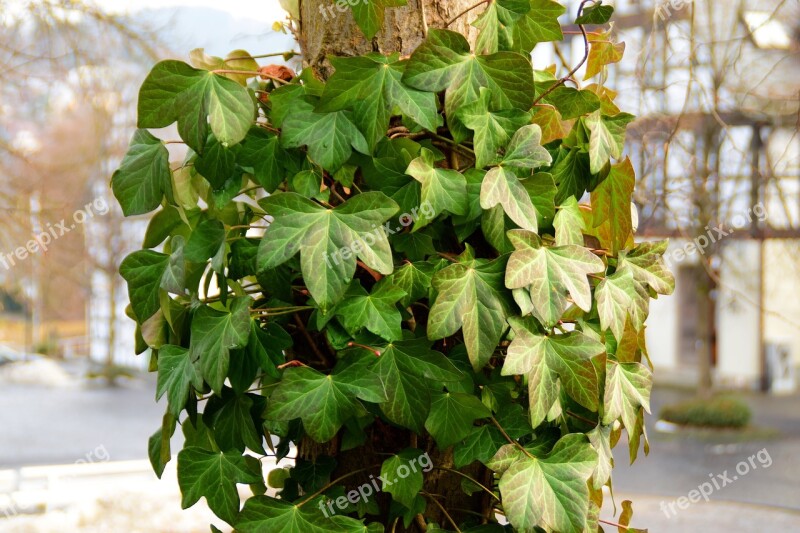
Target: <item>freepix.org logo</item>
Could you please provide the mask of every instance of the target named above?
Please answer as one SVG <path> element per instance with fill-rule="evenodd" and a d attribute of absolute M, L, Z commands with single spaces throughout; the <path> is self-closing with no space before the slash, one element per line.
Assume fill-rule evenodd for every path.
<path fill-rule="evenodd" d="M 407 478 L 411 475 L 420 472 L 428 473 L 433 469 L 434 465 L 428 453 L 424 453 L 408 462 L 400 464 L 394 472 L 394 477 L 390 479 L 385 475 L 369 476 L 370 481 L 351 491 L 345 496 L 340 496 L 335 499 L 322 499 L 319 503 L 319 507 L 327 519 L 336 514 L 334 506 L 343 512 L 351 504 L 356 505 L 359 501 L 367 502 L 371 496 L 400 481 Z"/>
<path fill-rule="evenodd" d="M 436 214 L 432 205 L 427 201 L 412 209 L 409 213 L 405 213 L 400 216 L 394 224 L 391 219 L 381 226 L 373 225 L 373 231 L 361 235 L 359 239 L 355 240 L 348 246 L 342 247 L 331 254 L 324 253 L 325 261 L 328 268 L 332 268 L 332 264 L 339 265 L 342 260 L 346 261 L 362 252 L 365 246 L 371 246 L 375 244 L 382 233 L 389 237 L 403 230 L 418 220 L 431 220 Z"/>
<path fill-rule="evenodd" d="M 336 10 L 340 14 L 345 12 L 348 8 L 356 5 L 360 3 L 365 5 L 369 3 L 369 0 L 337 0 L 336 2 L 332 2 L 326 6 L 323 2 L 319 6 L 319 10 L 323 17 L 327 22 L 329 18 L 333 18 L 337 15 Z"/>
<path fill-rule="evenodd" d="M 23 261 L 31 255 L 41 252 L 47 252 L 49 246 L 55 241 L 96 215 L 102 216 L 110 212 L 110 207 L 104 198 L 99 197 L 73 213 L 71 223 L 64 219 L 56 223 L 47 223 L 45 228 L 32 237 L 24 246 L 20 246 L 8 253 L 0 253 L 0 264 L 8 271 L 19 262 Z"/>

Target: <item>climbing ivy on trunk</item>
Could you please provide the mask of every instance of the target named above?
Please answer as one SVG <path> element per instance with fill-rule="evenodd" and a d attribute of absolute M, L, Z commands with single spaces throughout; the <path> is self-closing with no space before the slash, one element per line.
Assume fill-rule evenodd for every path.
<path fill-rule="evenodd" d="M 140 88 L 137 131 L 111 185 L 126 215 L 153 213 L 142 250 L 129 254 L 119 269 L 128 285 L 139 353 L 149 350 L 152 370 L 158 374 L 157 399 L 167 398 L 163 424 L 150 440 L 150 458 L 159 476 L 171 457 L 170 439 L 180 426 L 185 442 L 176 464 L 185 508 L 204 498 L 217 516 L 241 532 L 518 531 L 599 531 L 604 486 L 611 487 L 614 448 L 625 430 L 631 459 L 648 446 L 643 422 L 653 380 L 643 336 L 650 298 L 671 293 L 675 282 L 661 260 L 666 243 L 635 243 L 631 199 L 635 181 L 633 166 L 624 155 L 626 125 L 634 118 L 617 107 L 614 90 L 602 84 L 606 64 L 620 60 L 624 45 L 612 42 L 607 24 L 613 8 L 586 0 L 575 15 L 588 49 L 583 62 L 563 77 L 531 65 L 530 52 L 536 44 L 563 39 L 559 19 L 566 9 L 552 0 L 497 0 L 477 4 L 477 43 L 450 29 L 428 28 L 425 40 L 407 58 L 395 53 L 328 58 L 334 74 L 322 81 L 310 68 L 296 74 L 238 50 L 221 59 L 193 51 L 190 64 L 172 59 L 156 64 Z M 352 3 L 352 15 L 368 39 L 380 30 L 385 10 L 406 4 L 403 0 Z M 182 161 L 170 163 L 166 142 L 149 131 L 174 125 L 189 154 Z M 259 458 L 296 456 L 293 466 L 264 473 Z M 597 83 L 581 85 L 574 76 L 582 64 Z M 631 517 L 628 503 L 613 526 L 625 529 Z M 252 496 L 241 502 L 237 485 L 248 485 Z"/>

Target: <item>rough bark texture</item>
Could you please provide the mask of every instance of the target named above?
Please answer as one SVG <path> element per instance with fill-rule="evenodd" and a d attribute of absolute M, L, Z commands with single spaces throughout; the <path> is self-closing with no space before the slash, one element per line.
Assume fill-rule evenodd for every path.
<path fill-rule="evenodd" d="M 327 55 L 346 56 L 358 55 L 374 51 L 387 53 L 398 52 L 405 56 L 410 54 L 424 39 L 425 28 L 446 28 L 462 33 L 473 42 L 476 32 L 469 24 L 481 11 L 482 6 L 470 11 L 448 26 L 448 22 L 464 11 L 476 4 L 476 0 L 408 0 L 408 6 L 387 9 L 383 28 L 372 40 L 367 40 L 356 25 L 349 8 L 344 13 L 334 9 L 332 14 L 323 15 L 320 6 L 329 6 L 332 0 L 302 0 L 300 4 L 301 26 L 300 44 L 305 65 L 312 67 L 323 78 L 330 74 L 330 66 L 326 59 Z"/>
<path fill-rule="evenodd" d="M 319 78 L 326 79 L 332 72 L 327 56 L 353 56 L 375 51 L 383 53 L 399 52 L 403 56 L 408 56 L 424 39 L 428 28 L 446 28 L 462 33 L 473 43 L 477 33 L 470 24 L 482 10 L 482 6 L 464 13 L 469 8 L 477 4 L 476 0 L 408 0 L 408 6 L 387 9 L 383 28 L 372 40 L 367 40 L 357 26 L 349 10 L 324 15 L 320 9 L 320 0 L 301 0 L 300 5 L 300 32 L 298 36 L 305 66 L 311 66 Z M 408 447 L 414 447 L 427 452 L 436 468 L 425 474 L 424 492 L 428 494 L 425 518 L 447 528 L 453 528 L 450 520 L 432 498 L 445 509 L 456 523 L 469 516 L 488 515 L 491 508 L 491 497 L 481 490 L 467 496 L 461 488 L 464 478 L 444 469 L 454 468 L 452 450 L 439 451 L 430 437 L 413 435 L 410 431 L 392 426 L 377 418 L 367 430 L 368 436 L 364 445 L 353 450 L 341 452 L 338 437 L 330 443 L 320 445 L 307 438 L 301 442 L 298 451 L 300 457 L 311 460 L 320 455 L 335 455 L 338 465 L 334 478 L 374 464 L 380 464 L 390 454 L 396 453 Z M 392 525 L 388 520 L 390 499 L 388 494 L 378 494 L 376 498 L 381 510 L 381 517 L 370 517 L 388 525 L 387 530 L 399 532 L 425 532 L 424 520 L 419 516 L 405 529 L 402 519 Z M 492 486 L 492 473 L 477 462 L 462 471 L 486 486 Z M 349 490 L 369 481 L 368 473 L 347 478 L 346 485 Z M 322 0 L 323 5 L 329 5 L 330 0 Z M 458 19 L 447 25 L 460 14 Z"/>

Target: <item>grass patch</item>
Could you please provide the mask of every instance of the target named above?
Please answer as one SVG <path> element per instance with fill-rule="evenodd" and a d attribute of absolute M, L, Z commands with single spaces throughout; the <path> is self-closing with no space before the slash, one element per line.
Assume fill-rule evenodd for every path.
<path fill-rule="evenodd" d="M 751 418 L 751 410 L 745 402 L 735 397 L 727 396 L 721 396 L 708 399 L 693 399 L 672 405 L 665 406 L 660 413 L 661 418 L 665 421 L 684 426 L 711 428 L 742 428 L 747 426 Z"/>

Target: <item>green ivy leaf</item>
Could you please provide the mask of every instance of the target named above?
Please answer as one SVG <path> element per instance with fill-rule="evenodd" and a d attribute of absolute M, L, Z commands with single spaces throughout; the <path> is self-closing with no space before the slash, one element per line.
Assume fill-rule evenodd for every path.
<path fill-rule="evenodd" d="M 363 328 L 389 341 L 398 340 L 402 337 L 401 322 L 402 318 L 396 304 L 402 298 L 406 295 L 405 291 L 390 283 L 379 283 L 372 289 L 371 293 L 367 293 L 359 282 L 353 282 L 344 297 L 336 307 L 335 314 L 342 319 L 342 323 L 349 332 L 354 333 Z"/>
<path fill-rule="evenodd" d="M 503 507 L 511 524 L 519 531 L 533 531 L 537 526 L 550 530 L 568 533 L 577 533 L 585 530 L 589 503 L 589 492 L 587 482 L 598 461 L 597 454 L 584 434 L 569 434 L 560 439 L 550 453 L 542 457 L 531 457 L 523 455 L 513 462 L 503 473 L 498 486 L 503 499 Z"/>
<path fill-rule="evenodd" d="M 424 426 L 434 438 L 439 448 L 444 449 L 464 439 L 470 432 L 474 420 L 491 416 L 491 413 L 478 398 L 470 394 L 454 392 L 436 394 L 431 405 L 430 413 Z"/>
<path fill-rule="evenodd" d="M 216 397 L 210 400 L 213 404 L 212 423 L 216 442 L 222 451 L 236 450 L 241 453 L 247 448 L 262 455 L 266 454 L 262 442 L 263 438 L 255 424 L 252 412 L 254 404 L 253 397 L 260 399 L 260 397 L 237 393 L 230 389 L 224 389 L 221 400 Z M 212 410 L 211 403 L 206 411 Z M 260 405 L 263 410 L 263 398 Z M 239 358 L 245 354 L 238 353 Z"/>
<path fill-rule="evenodd" d="M 397 55 L 386 57 L 375 53 L 362 57 L 338 58 L 330 58 L 331 63 L 336 70 L 327 82 L 324 92 L 317 107 L 317 111 L 324 112 L 338 111 L 349 108 L 353 109 L 355 122 L 366 135 L 366 139 L 370 147 L 374 148 L 378 140 L 386 135 L 392 110 L 395 106 L 404 114 L 428 130 L 435 131 L 440 122 L 434 93 L 421 91 L 408 87 L 402 80 L 402 74 L 405 64 L 397 61 Z"/>
<path fill-rule="evenodd" d="M 598 3 L 584 8 L 581 16 L 576 19 L 575 24 L 590 24 L 599 25 L 606 24 L 610 19 L 614 11 L 614 7 L 610 5 L 603 5 L 602 1 Z"/>
<path fill-rule="evenodd" d="M 161 141 L 145 130 L 141 129 L 136 131 L 132 138 L 128 150 L 121 163 L 119 169 L 114 172 L 111 180 L 111 184 L 114 195 L 121 207 L 125 216 L 139 215 L 150 212 L 159 206 L 165 194 L 169 196 L 172 192 L 172 179 L 169 163 L 169 153 Z"/>
<path fill-rule="evenodd" d="M 351 8 L 355 21 L 368 40 L 372 39 L 383 26 L 385 14 L 385 9 L 393 7 L 399 7 L 407 5 L 407 0 L 370 0 L 368 1 L 348 2 Z"/>
<path fill-rule="evenodd" d="M 342 297 L 355 272 L 357 256 L 369 267 L 385 275 L 392 274 L 393 266 L 389 243 L 381 225 L 399 210 L 397 204 L 380 192 L 367 192 L 357 196 L 331 210 L 325 208 L 295 193 L 283 193 L 273 195 L 260 201 L 261 206 L 275 219 L 267 229 L 259 246 L 258 265 L 260 270 L 274 268 L 287 261 L 300 251 L 301 257 L 301 267 L 308 290 L 323 310 L 327 310 Z"/>
<path fill-rule="evenodd" d="M 246 89 L 234 81 L 207 71 L 196 69 L 181 61 L 167 60 L 155 65 L 145 80 L 139 92 L 138 111 L 138 127 L 143 128 L 164 128 L 177 121 L 180 136 L 195 152 L 202 153 L 207 139 L 209 126 L 219 142 L 229 146 L 238 143 L 245 137 L 255 117 L 255 106 L 252 98 Z"/>
<path fill-rule="evenodd" d="M 502 375 L 526 375 L 528 379 L 531 425 L 536 428 L 546 418 L 549 411 L 559 400 L 559 383 L 570 397 L 586 408 L 596 411 L 598 407 L 598 387 L 597 376 L 591 358 L 605 352 L 604 344 L 580 332 L 571 332 L 566 334 L 546 336 L 538 333 L 535 326 L 528 320 L 512 317 L 509 321 L 516 335 L 508 349 L 508 353 L 502 369 Z"/>
<path fill-rule="evenodd" d="M 160 306 L 159 293 L 162 280 L 169 263 L 169 256 L 150 250 L 140 250 L 128 255 L 120 265 L 120 274 L 126 280 L 128 287 L 128 293 L 132 308 L 138 323 L 142 324 L 159 310 Z"/>
<path fill-rule="evenodd" d="M 544 100 L 548 103 L 556 107 L 563 120 L 569 120 L 574 119 L 601 109 L 601 103 L 597 94 L 589 90 L 580 90 L 570 87 L 560 86 L 547 95 Z"/>
<path fill-rule="evenodd" d="M 185 406 L 192 388 L 198 391 L 202 390 L 203 382 L 198 361 L 192 357 L 188 349 L 172 345 L 164 345 L 158 352 L 158 377 L 156 391 L 156 401 L 160 400 L 163 395 L 167 394 L 168 404 L 168 411 L 177 419 Z"/>
<path fill-rule="evenodd" d="M 281 145 L 288 148 L 308 147 L 308 154 L 312 160 L 330 172 L 336 172 L 350 157 L 353 149 L 364 154 L 369 154 L 369 144 L 353 122 L 352 114 L 348 111 L 339 111 L 327 113 L 318 113 L 311 98 L 306 97 L 294 101 L 293 108 L 282 122 Z"/>
<path fill-rule="evenodd" d="M 403 80 L 411 86 L 424 91 L 437 92 L 447 89 L 445 96 L 445 110 L 453 137 L 458 142 L 465 138 L 464 126 L 455 118 L 458 111 L 463 105 L 478 99 L 481 86 L 488 88 L 492 97 L 491 103 L 497 109 L 513 108 L 528 111 L 532 105 L 533 83 L 532 68 L 528 57 L 512 52 L 500 52 L 486 56 L 474 56 L 465 37 L 458 33 L 446 30 L 431 29 L 425 42 L 414 51 L 406 68 Z"/>
<path fill-rule="evenodd" d="M 331 439 L 348 418 L 355 416 L 362 416 L 367 413 L 357 398 L 379 404 L 387 400 L 383 384 L 377 375 L 367 373 L 360 368 L 358 372 L 336 371 L 329 376 L 307 367 L 287 368 L 281 381 L 270 398 L 267 413 L 268 418 L 279 420 L 289 420 L 301 418 L 306 432 L 317 442 L 325 442 Z"/>
<path fill-rule="evenodd" d="M 430 393 L 431 385 L 428 380 L 447 381 L 457 381 L 464 376 L 442 353 L 430 349 L 430 343 L 424 339 L 395 341 L 384 348 L 373 369 L 380 377 L 386 388 L 387 400 L 380 403 L 381 410 L 391 422 L 421 433 L 430 410 Z"/>
<path fill-rule="evenodd" d="M 178 455 L 178 480 L 182 494 L 182 508 L 186 509 L 194 505 L 201 497 L 205 497 L 210 508 L 217 516 L 230 524 L 234 523 L 235 518 L 239 511 L 239 495 L 236 487 L 237 483 L 246 484 L 262 482 L 260 463 L 255 458 L 235 452 L 221 453 L 190 446 L 183 449 Z"/>
<path fill-rule="evenodd" d="M 436 265 L 430 262 L 419 261 L 407 263 L 395 270 L 390 279 L 392 283 L 404 291 L 406 294 L 400 301 L 404 307 L 408 307 L 413 302 L 427 296 L 429 292 L 433 275 L 436 270 Z"/>
<path fill-rule="evenodd" d="M 588 312 L 592 305 L 591 290 L 587 275 L 602 272 L 606 269 L 603 261 L 584 247 L 572 245 L 549 247 L 542 245 L 537 235 L 521 230 L 511 230 L 509 236 L 516 250 L 509 258 L 505 281 L 506 285 L 509 289 L 528 288 L 535 316 L 545 325 L 552 326 L 559 320 L 570 303 L 566 296 L 571 295 L 572 302 L 580 308 Z"/>
<path fill-rule="evenodd" d="M 280 139 L 277 135 L 254 125 L 239 146 L 239 150 L 237 154 L 237 163 L 252 170 L 256 181 L 269 193 L 273 193 L 285 179 L 285 172 L 282 163 L 288 155 L 280 145 Z"/>
<path fill-rule="evenodd" d="M 506 441 L 498 429 L 490 425 L 485 425 L 478 427 L 474 427 L 462 444 L 455 445 L 454 454 L 454 461 L 456 468 L 461 468 L 468 465 L 477 460 L 485 464 L 496 454 L 499 449 Z"/>
<path fill-rule="evenodd" d="M 466 127 L 474 131 L 474 140 L 476 159 L 475 167 L 479 169 L 499 161 L 504 149 L 508 144 L 513 133 L 530 121 L 530 116 L 528 112 L 515 109 L 508 109 L 497 111 L 490 111 L 491 91 L 481 86 L 479 99 L 464 105 L 458 111 L 460 119 Z"/>
<path fill-rule="evenodd" d="M 158 478 L 161 479 L 167 463 L 171 460 L 171 445 L 170 440 L 176 428 L 176 418 L 168 413 L 163 416 L 162 425 L 148 440 L 148 454 L 151 465 Z"/>
<path fill-rule="evenodd" d="M 234 348 L 241 348 L 247 344 L 250 331 L 250 322 L 249 307 L 251 300 L 248 296 L 230 299 L 230 309 L 223 311 L 218 310 L 206 305 L 200 307 L 194 314 L 191 326 L 191 333 L 190 352 L 194 358 L 199 357 L 203 377 L 209 384 L 215 392 L 220 393 L 228 373 L 230 362 L 230 350 Z"/>
<path fill-rule="evenodd" d="M 513 25 L 513 49 L 524 54 L 530 54 L 536 45 L 541 42 L 562 41 L 564 37 L 559 19 L 565 12 L 566 8 L 558 2 L 551 0 L 530 0 L 530 11 Z"/>
<path fill-rule="evenodd" d="M 247 500 L 235 523 L 236 530 L 245 533 L 375 533 L 376 529 L 370 526 L 366 526 L 360 521 L 346 516 L 332 514 L 328 511 L 323 498 L 317 498 L 306 503 L 302 506 L 293 503 L 262 495 L 253 497 Z"/>
<path fill-rule="evenodd" d="M 432 340 L 441 339 L 454 334 L 461 328 L 469 356 L 474 369 L 478 370 L 488 362 L 507 328 L 506 319 L 509 313 L 510 303 L 502 282 L 507 258 L 503 257 L 493 260 L 473 259 L 469 250 L 459 257 L 459 261 L 437 272 L 433 278 L 433 287 L 436 293 L 436 297 L 431 309 L 428 321 L 428 338 Z"/>
<path fill-rule="evenodd" d="M 417 464 L 417 460 L 424 455 L 421 450 L 408 448 L 390 457 L 383 462 L 381 468 L 381 478 L 387 480 L 384 490 L 392 495 L 393 499 L 408 508 L 412 507 L 414 500 L 422 488 L 424 480 L 421 466 Z M 400 468 L 409 474 L 401 478 Z"/>
<path fill-rule="evenodd" d="M 589 171 L 589 159 L 588 154 L 582 152 L 576 148 L 568 150 L 560 148 L 559 153 L 551 169 L 552 175 L 558 187 L 558 191 L 555 197 L 555 203 L 561 205 L 571 196 L 578 200 L 582 197 L 588 185 L 591 175 Z"/>
<path fill-rule="evenodd" d="M 468 209 L 468 200 L 465 176 L 455 170 L 434 167 L 434 157 L 431 151 L 424 149 L 420 157 L 413 160 L 405 172 L 421 183 L 421 202 L 430 206 L 434 213 L 431 217 L 420 217 L 414 225 L 415 230 L 423 227 L 434 220 L 438 215 L 444 212 L 460 215 L 464 215 Z"/>
<path fill-rule="evenodd" d="M 226 235 L 224 224 L 218 220 L 208 219 L 201 222 L 193 231 L 184 249 L 184 255 L 186 260 L 192 262 L 205 262 L 210 258 L 214 257 L 220 252 L 220 248 L 224 248 Z"/>
<path fill-rule="evenodd" d="M 222 188 L 227 180 L 235 173 L 236 167 L 236 155 L 234 147 L 229 147 L 220 142 L 212 134 L 206 144 L 203 153 L 198 155 L 194 162 L 195 170 L 208 181 L 212 188 L 217 189 Z"/>

